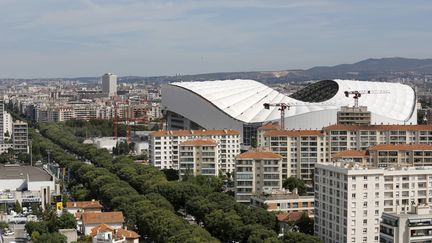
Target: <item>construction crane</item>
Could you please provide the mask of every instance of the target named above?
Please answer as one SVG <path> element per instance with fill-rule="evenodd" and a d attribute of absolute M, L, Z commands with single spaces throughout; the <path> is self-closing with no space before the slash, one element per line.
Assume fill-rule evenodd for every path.
<path fill-rule="evenodd" d="M 391 92 L 388 90 L 357 90 L 355 91 L 345 91 L 344 93 L 346 97 L 350 97 L 348 96 L 353 95 L 354 103 L 354 107 L 358 107 L 359 106 L 358 101 L 360 97 L 364 94 L 386 94 Z"/>
<path fill-rule="evenodd" d="M 288 110 L 293 106 L 333 106 L 336 104 L 334 103 L 322 103 L 316 104 L 298 103 L 264 103 L 263 105 L 265 109 L 270 109 L 270 107 L 279 107 L 278 109 L 280 112 L 280 124 L 281 130 L 285 130 L 285 110 Z"/>

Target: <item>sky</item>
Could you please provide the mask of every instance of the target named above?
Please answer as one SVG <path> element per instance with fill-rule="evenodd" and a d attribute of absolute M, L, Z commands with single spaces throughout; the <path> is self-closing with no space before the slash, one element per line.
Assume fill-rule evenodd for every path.
<path fill-rule="evenodd" d="M 109 71 L 121 75 L 151 76 L 232 71 L 245 71 L 303 69 L 319 66 L 352 63 L 368 58 L 395 57 L 432 58 L 432 1 L 409 1 L 387 0 L 379 1 L 281 0 L 109 0 L 0 0 L 0 78 L 42 78 L 99 76 Z"/>

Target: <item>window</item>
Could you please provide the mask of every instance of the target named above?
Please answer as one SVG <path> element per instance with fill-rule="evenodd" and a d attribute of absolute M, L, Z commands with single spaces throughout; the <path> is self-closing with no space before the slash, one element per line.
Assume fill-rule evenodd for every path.
<path fill-rule="evenodd" d="M 364 184 L 363 188 L 366 189 L 368 188 L 368 185 L 366 184 Z"/>

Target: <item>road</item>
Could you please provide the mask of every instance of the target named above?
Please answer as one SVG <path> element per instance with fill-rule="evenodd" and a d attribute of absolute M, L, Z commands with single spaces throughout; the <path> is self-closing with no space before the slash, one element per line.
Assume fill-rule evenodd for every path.
<path fill-rule="evenodd" d="M 24 229 L 25 224 L 9 224 L 9 228 L 14 231 L 14 235 L 10 236 L 3 236 L 4 240 L 5 243 L 16 242 L 31 242 L 26 240 L 26 232 L 25 227 Z"/>

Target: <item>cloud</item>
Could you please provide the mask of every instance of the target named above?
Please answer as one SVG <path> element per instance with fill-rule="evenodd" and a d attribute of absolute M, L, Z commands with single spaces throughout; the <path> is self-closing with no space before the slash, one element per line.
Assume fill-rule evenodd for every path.
<path fill-rule="evenodd" d="M 370 3 L 347 1 L 225 0 L 212 1 L 206 0 L 83 0 L 76 1 L 56 0 L 25 1 L 21 0 L 1 0 L 0 5 L 0 53 L 4 59 L 0 61 L 0 68 L 5 65 L 9 68 L 0 71 L 0 76 L 31 75 L 35 73 L 45 76 L 80 75 L 108 71 L 136 75 L 145 75 L 264 69 L 305 68 L 315 65 L 336 64 L 340 62 L 350 62 L 369 55 L 377 56 L 394 51 L 394 56 L 411 52 L 417 53 L 428 46 L 418 39 L 431 40 L 429 24 L 432 18 L 429 14 L 432 4 L 422 1 L 410 4 L 399 1 Z M 404 34 L 416 32 L 411 41 L 403 38 Z M 21 67 L 14 69 L 10 62 Z M 393 43 L 387 43 L 390 35 Z M 377 45 L 384 48 L 377 50 Z M 425 51 L 423 55 L 432 54 Z"/>

